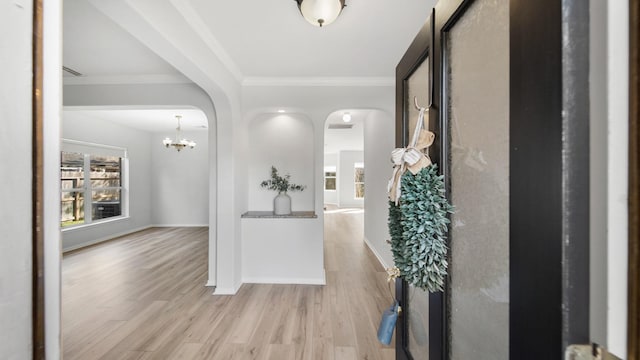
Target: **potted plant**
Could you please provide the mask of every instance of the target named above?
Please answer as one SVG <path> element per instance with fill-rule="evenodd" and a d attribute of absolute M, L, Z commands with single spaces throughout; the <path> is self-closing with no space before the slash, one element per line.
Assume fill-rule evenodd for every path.
<path fill-rule="evenodd" d="M 260 185 L 262 188 L 270 190 L 278 191 L 278 195 L 274 198 L 274 215 L 287 215 L 291 214 L 291 199 L 287 193 L 289 191 L 303 191 L 307 186 L 294 184 L 290 182 L 290 173 L 280 177 L 277 169 L 273 166 L 271 166 L 271 178 L 267 180 L 262 181 Z"/>

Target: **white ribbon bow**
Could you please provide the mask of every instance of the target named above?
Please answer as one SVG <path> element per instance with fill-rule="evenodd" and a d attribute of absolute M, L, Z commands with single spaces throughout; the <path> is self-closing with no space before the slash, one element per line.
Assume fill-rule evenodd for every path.
<path fill-rule="evenodd" d="M 427 131 L 422 131 L 425 109 L 421 107 L 418 120 L 409 148 L 397 148 L 392 151 L 391 156 L 391 161 L 394 168 L 392 176 L 388 184 L 387 190 L 391 201 L 398 205 L 401 193 L 401 183 L 400 178 L 408 168 L 415 176 L 421 169 L 430 165 L 431 161 L 427 155 L 421 150 L 429 147 L 433 142 L 435 135 Z"/>

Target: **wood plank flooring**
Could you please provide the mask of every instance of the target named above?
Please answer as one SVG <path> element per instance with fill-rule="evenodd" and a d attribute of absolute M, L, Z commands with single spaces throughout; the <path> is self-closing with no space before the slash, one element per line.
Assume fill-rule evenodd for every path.
<path fill-rule="evenodd" d="M 235 296 L 213 296 L 211 287 L 206 289 L 208 232 L 207 228 L 153 228 L 102 244 L 66 254 L 62 264 L 63 355 L 65 360 L 86 359 L 305 359 L 331 360 L 354 359 L 384 360 L 395 358 L 393 343 L 387 347 L 380 345 L 375 335 L 381 312 L 392 302 L 386 281 L 386 273 L 362 240 L 362 211 L 332 210 L 325 214 L 325 267 L 327 278 L 327 286 L 244 284 Z"/>

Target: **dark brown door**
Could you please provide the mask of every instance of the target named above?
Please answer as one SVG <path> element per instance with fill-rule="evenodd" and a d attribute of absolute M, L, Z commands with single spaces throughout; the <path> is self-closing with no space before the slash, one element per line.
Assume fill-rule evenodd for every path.
<path fill-rule="evenodd" d="M 398 146 L 406 145 L 412 118 L 413 97 L 421 83 L 427 90 L 426 97 L 417 94 L 420 105 L 429 108 L 430 127 L 436 134 L 436 144 L 429 153 L 445 177 L 449 199 L 455 207 L 449 235 L 449 274 L 445 293 L 420 294 L 405 283 L 397 283 L 397 293 L 404 310 L 397 328 L 397 359 L 561 359 L 568 344 L 589 343 L 589 232 L 588 25 L 588 2 L 549 0 L 440 0 L 431 16 L 396 68 L 396 141 Z M 429 71 L 420 71 L 425 63 Z"/>
<path fill-rule="evenodd" d="M 396 147 L 406 147 L 417 123 L 419 109 L 416 104 L 429 110 L 425 117 L 429 119 L 428 124 L 431 130 L 437 133 L 437 108 L 433 102 L 434 90 L 433 75 L 434 71 L 433 30 L 433 12 L 425 23 L 396 68 Z M 439 358 L 443 352 L 442 344 L 443 340 L 443 301 L 444 297 L 442 293 L 429 293 L 398 280 L 396 284 L 396 293 L 402 309 L 397 326 L 396 341 L 396 359 L 404 359 Z M 429 155 L 435 163 L 439 157 L 439 144 L 434 144 L 429 150 Z"/>

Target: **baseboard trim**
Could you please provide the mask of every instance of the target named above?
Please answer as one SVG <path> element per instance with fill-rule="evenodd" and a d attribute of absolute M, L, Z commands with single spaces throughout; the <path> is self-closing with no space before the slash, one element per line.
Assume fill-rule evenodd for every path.
<path fill-rule="evenodd" d="M 62 250 L 63 254 L 76 250 L 91 246 L 97 245 L 101 243 L 117 239 L 117 238 L 152 228 L 152 224 L 134 229 L 114 234 L 111 234 L 107 236 L 78 244 L 65 248 L 64 245 Z M 64 237 L 62 241 L 64 244 Z"/>
<path fill-rule="evenodd" d="M 280 284 L 295 285 L 299 284 L 304 285 L 326 285 L 326 276 L 323 269 L 323 273 L 322 277 L 316 278 L 261 278 L 243 278 L 243 283 L 260 284 Z"/>
<path fill-rule="evenodd" d="M 216 287 L 213 292 L 212 295 L 235 295 L 239 289 L 231 288 L 220 288 Z"/>
<path fill-rule="evenodd" d="M 155 225 L 151 225 L 151 227 L 165 228 L 170 227 L 209 227 L 209 224 L 153 224 Z"/>
<path fill-rule="evenodd" d="M 379 262 L 383 267 L 385 269 L 389 268 L 389 267 L 378 252 L 372 245 L 366 237 L 365 235 L 364 240 L 365 243 L 372 252 L 375 255 Z"/>

